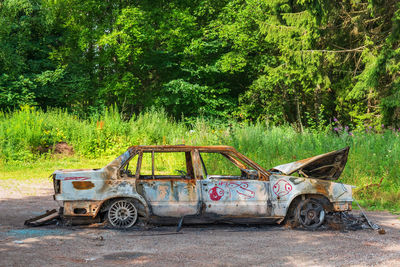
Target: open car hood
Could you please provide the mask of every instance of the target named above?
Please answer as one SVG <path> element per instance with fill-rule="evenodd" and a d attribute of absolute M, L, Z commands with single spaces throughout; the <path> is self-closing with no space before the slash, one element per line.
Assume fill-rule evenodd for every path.
<path fill-rule="evenodd" d="M 290 175 L 297 172 L 304 177 L 309 177 L 328 180 L 336 180 L 341 174 L 346 164 L 348 156 L 349 146 L 340 150 L 334 151 L 309 158 L 298 161 L 285 164 L 277 166 L 271 169 L 271 171 L 278 171 L 286 175 Z"/>

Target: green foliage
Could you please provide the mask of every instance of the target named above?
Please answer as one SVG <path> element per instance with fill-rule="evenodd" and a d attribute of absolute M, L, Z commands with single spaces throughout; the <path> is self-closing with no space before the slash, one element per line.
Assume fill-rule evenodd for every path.
<path fill-rule="evenodd" d="M 49 56 L 53 49 L 57 47 L 57 44 L 60 39 L 59 27 L 56 23 L 52 12 L 47 8 L 46 3 L 40 0 L 7 0 L 0 3 L 0 108 L 14 108 L 26 104 L 30 105 L 37 104 L 42 107 L 53 106 L 64 106 L 69 99 L 65 99 L 59 84 L 63 79 L 63 70 L 58 68 L 56 64 L 51 60 Z"/>
<path fill-rule="evenodd" d="M 3 74 L 0 78 L 0 106 L 4 108 L 5 107 L 21 106 L 26 104 L 31 105 L 36 104 L 35 100 L 35 96 L 33 92 L 35 85 L 30 79 L 23 76 L 22 75 L 15 79 L 10 78 L 7 74 Z"/>
<path fill-rule="evenodd" d="M 247 121 L 265 120 L 271 125 L 295 124 L 300 131 L 305 127 L 324 129 L 329 128 L 331 118 L 336 117 L 354 129 L 383 124 L 399 128 L 400 124 L 399 68 L 400 4 L 395 0 L 381 1 L 273 0 L 235 0 L 213 1 L 208 0 L 155 2 L 146 0 L 138 2 L 125 1 L 73 0 L 54 1 L 44 0 L 6 0 L 0 3 L 0 109 L 14 109 L 25 104 L 43 107 L 61 107 L 82 117 L 100 112 L 106 107 L 114 105 L 128 118 L 155 105 L 163 107 L 167 113 L 176 118 L 183 116 L 192 123 L 199 114 L 208 118 L 223 120 L 236 119 Z"/>
<path fill-rule="evenodd" d="M 193 117 L 200 114 L 207 117 L 222 117 L 227 116 L 226 112 L 232 108 L 231 103 L 224 96 L 228 90 L 223 88 L 219 89 L 211 88 L 207 86 L 201 86 L 197 84 L 192 84 L 180 79 L 171 81 L 164 86 L 165 93 L 166 97 L 160 98 L 160 103 L 164 106 L 171 112 L 176 115 L 181 114 L 186 116 Z"/>

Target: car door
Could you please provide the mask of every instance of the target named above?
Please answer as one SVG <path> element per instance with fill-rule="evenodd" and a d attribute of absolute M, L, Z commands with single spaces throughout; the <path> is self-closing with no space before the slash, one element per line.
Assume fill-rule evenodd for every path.
<path fill-rule="evenodd" d="M 165 153 L 149 152 L 144 152 L 139 156 L 140 166 L 140 173 L 138 181 L 138 192 L 142 194 L 151 207 L 153 214 L 157 216 L 178 217 L 197 214 L 199 211 L 200 189 L 196 187 L 196 181 L 194 177 L 192 161 L 190 152 L 180 152 L 178 159 L 176 153 L 172 152 Z M 169 165 L 165 168 L 159 165 L 162 163 Z M 151 159 L 150 164 L 148 159 L 149 154 Z M 161 158 L 163 160 L 156 160 Z M 170 154 L 167 156 L 164 154 Z M 175 173 L 175 168 L 177 168 Z"/>
<path fill-rule="evenodd" d="M 202 162 L 202 166 L 205 179 L 201 180 L 202 201 L 204 204 L 206 214 L 220 215 L 226 217 L 267 217 L 271 215 L 271 205 L 269 199 L 269 182 L 257 180 L 258 175 L 254 175 L 257 171 L 249 170 L 245 164 L 232 160 L 220 153 L 210 153 L 210 155 L 218 155 L 222 157 L 211 157 L 206 153 L 201 152 L 200 157 Z M 230 167 L 225 166 L 215 168 L 215 165 L 230 164 Z M 223 158 L 228 160 L 222 161 Z M 233 168 L 237 168 L 236 172 Z"/>

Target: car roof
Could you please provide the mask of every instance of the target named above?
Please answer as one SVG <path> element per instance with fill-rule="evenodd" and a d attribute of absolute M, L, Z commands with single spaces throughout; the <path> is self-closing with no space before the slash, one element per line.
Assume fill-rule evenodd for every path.
<path fill-rule="evenodd" d="M 237 152 L 233 147 L 229 146 L 198 146 L 176 145 L 151 145 L 147 146 L 143 145 L 139 145 L 137 146 L 133 146 L 129 147 L 129 150 L 148 152 L 154 151 L 157 152 L 184 152 L 188 151 L 197 150 L 201 152 Z"/>
<path fill-rule="evenodd" d="M 144 145 L 132 146 L 127 149 L 133 152 L 153 152 L 151 151 L 158 152 L 188 152 L 196 150 L 200 152 L 221 153 L 228 152 L 233 154 L 241 160 L 250 166 L 263 172 L 267 176 L 269 177 L 269 173 L 263 168 L 255 162 L 249 159 L 240 153 L 234 148 L 230 146 L 225 146 L 221 145 L 217 146 L 188 146 L 183 144 L 181 145 L 150 145 L 148 146 Z"/>

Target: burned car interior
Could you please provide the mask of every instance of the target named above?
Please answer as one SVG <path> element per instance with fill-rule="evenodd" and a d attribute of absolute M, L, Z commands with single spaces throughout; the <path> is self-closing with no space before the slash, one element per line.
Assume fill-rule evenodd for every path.
<path fill-rule="evenodd" d="M 126 165 L 121 167 L 120 172 L 121 176 L 125 174 L 129 177 L 143 180 L 154 179 L 194 179 L 194 172 L 190 152 L 157 152 L 153 151 L 139 153 L 127 161 Z M 170 165 L 166 159 L 173 158 L 175 159 L 175 169 L 172 170 L 168 168 Z"/>
<path fill-rule="evenodd" d="M 190 152 L 161 152 L 152 150 L 140 153 L 129 159 L 127 161 L 125 165 L 121 167 L 120 172 L 121 177 L 125 173 L 128 177 L 142 179 L 170 179 L 174 178 L 191 179 L 195 179 L 194 174 L 192 156 Z M 255 179 L 259 176 L 257 170 L 252 169 L 234 156 L 227 153 L 219 152 L 207 152 L 198 153 L 201 163 L 201 172 L 200 179 Z M 168 173 L 167 165 L 170 163 L 165 160 L 167 154 L 173 154 L 171 158 L 177 159 L 175 165 L 177 161 L 179 167 L 172 172 L 170 169 Z M 212 165 L 216 162 L 220 162 L 223 161 L 225 168 L 223 174 L 219 173 L 222 169 Z"/>
<path fill-rule="evenodd" d="M 211 153 L 203 152 L 199 154 L 203 169 L 203 176 L 207 179 L 257 179 L 258 172 L 252 169 L 246 165 L 241 161 L 233 156 L 227 153 L 209 152 Z M 222 171 L 220 168 L 216 168 L 211 165 L 216 162 L 223 162 L 223 164 L 226 168 Z M 206 158 L 207 160 L 202 159 Z"/>

